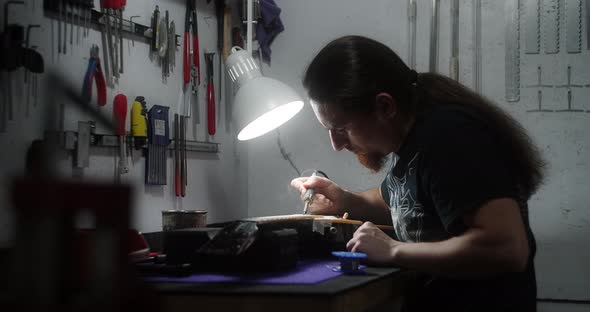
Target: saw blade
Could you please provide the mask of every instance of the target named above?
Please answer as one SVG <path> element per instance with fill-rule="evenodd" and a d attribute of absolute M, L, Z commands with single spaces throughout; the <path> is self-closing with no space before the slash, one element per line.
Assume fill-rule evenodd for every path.
<path fill-rule="evenodd" d="M 520 42 L 520 0 L 506 0 L 505 5 L 505 14 L 506 18 L 505 31 L 505 82 L 506 92 L 505 97 L 507 102 L 517 102 L 520 98 Z"/>
<path fill-rule="evenodd" d="M 554 54 L 559 53 L 560 47 L 560 9 L 559 0 L 543 0 L 542 14 L 543 30 L 544 30 L 543 34 L 544 50 L 546 54 Z"/>
<path fill-rule="evenodd" d="M 540 51 L 540 5 L 539 0 L 527 0 L 524 7 L 525 11 L 524 12 L 524 28 L 525 39 L 524 37 L 525 45 L 525 53 L 530 54 L 538 54 Z"/>
<path fill-rule="evenodd" d="M 566 18 L 566 49 L 568 53 L 580 53 L 582 44 L 582 0 L 566 0 L 565 6 Z"/>

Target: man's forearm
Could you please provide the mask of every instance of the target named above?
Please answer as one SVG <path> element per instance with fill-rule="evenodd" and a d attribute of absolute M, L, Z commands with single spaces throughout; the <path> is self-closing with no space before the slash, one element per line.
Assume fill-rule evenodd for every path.
<path fill-rule="evenodd" d="M 524 270 L 526 264 L 514 257 L 515 253 L 510 246 L 499 241 L 482 241 L 476 229 L 462 235 L 440 242 L 418 243 L 400 243 L 392 249 L 392 258 L 395 265 L 406 268 L 458 278 L 474 278 L 491 275 L 502 272 L 516 272 Z"/>
<path fill-rule="evenodd" d="M 341 209 L 341 212 L 348 212 L 351 219 L 374 222 L 376 224 L 387 225 L 391 225 L 391 216 L 388 208 L 382 198 L 378 188 L 375 188 L 367 191 L 356 193 L 348 191 L 344 192 Z"/>

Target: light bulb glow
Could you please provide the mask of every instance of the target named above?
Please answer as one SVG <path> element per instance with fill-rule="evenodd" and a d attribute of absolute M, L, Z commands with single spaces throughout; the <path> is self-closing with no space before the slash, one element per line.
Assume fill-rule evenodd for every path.
<path fill-rule="evenodd" d="M 304 106 L 304 101 L 294 101 L 280 106 L 264 114 L 253 121 L 241 130 L 237 139 L 243 141 L 252 139 L 262 135 L 280 126 L 297 114 Z"/>

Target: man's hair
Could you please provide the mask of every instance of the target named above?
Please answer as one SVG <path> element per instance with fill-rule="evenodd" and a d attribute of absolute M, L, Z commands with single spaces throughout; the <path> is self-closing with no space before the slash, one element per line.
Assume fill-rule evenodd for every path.
<path fill-rule="evenodd" d="M 395 52 L 383 44 L 369 38 L 358 36 L 346 36 L 332 41 L 320 51 L 310 64 L 304 76 L 303 85 L 306 89 L 310 98 L 319 105 L 332 105 L 345 112 L 354 113 L 369 113 L 374 110 L 375 98 L 378 93 L 388 93 L 394 98 L 398 106 L 398 111 L 415 116 L 421 115 L 437 105 L 452 105 L 470 111 L 476 111 L 481 116 L 478 120 L 495 130 L 507 149 L 507 155 L 512 158 L 514 172 L 523 196 L 526 200 L 538 189 L 543 179 L 543 171 L 545 164 L 538 150 L 522 126 L 511 116 L 488 100 L 459 83 L 447 77 L 433 73 L 425 73 L 417 74 L 407 66 Z"/>

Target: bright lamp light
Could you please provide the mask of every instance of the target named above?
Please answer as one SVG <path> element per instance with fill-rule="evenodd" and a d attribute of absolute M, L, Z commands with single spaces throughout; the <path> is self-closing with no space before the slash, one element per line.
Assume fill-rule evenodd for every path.
<path fill-rule="evenodd" d="M 239 89 L 235 95 L 234 110 L 239 131 L 238 140 L 248 140 L 258 137 L 280 126 L 297 114 L 303 108 L 304 103 L 293 89 L 279 81 L 262 75 L 258 65 L 248 52 L 238 47 L 233 47 L 231 53 L 226 62 L 226 66 L 230 77 Z"/>

